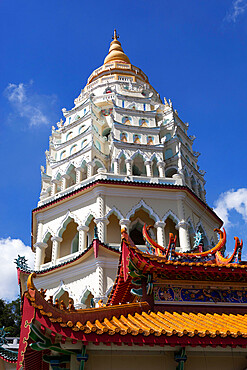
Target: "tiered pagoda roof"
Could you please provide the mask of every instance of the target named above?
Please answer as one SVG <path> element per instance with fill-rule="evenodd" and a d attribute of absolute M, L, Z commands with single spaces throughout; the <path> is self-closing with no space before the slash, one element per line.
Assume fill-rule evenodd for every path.
<path fill-rule="evenodd" d="M 75 310 L 72 303 L 67 307 L 61 302 L 60 306 L 45 298 L 44 291 L 39 292 L 33 283 L 34 273 L 29 276 L 27 284 L 28 289 L 23 296 L 23 321 L 29 324 L 22 328 L 18 363 L 19 369 L 24 360 L 25 349 L 28 343 L 31 349 L 53 350 L 63 353 L 62 344 L 69 340 L 72 344 L 79 341 L 84 345 L 90 343 L 97 344 L 102 343 L 108 345 L 113 344 L 173 346 L 230 346 L 234 347 L 239 346 L 246 348 L 247 342 L 247 321 L 246 306 L 247 292 L 244 287 L 247 277 L 247 263 L 241 261 L 239 250 L 243 247 L 237 238 L 234 253 L 227 263 L 225 259 L 220 262 L 214 255 L 224 247 L 226 239 L 225 231 L 217 230 L 220 235 L 218 244 L 204 255 L 205 261 L 195 262 L 184 261 L 183 258 L 188 259 L 188 253 L 181 257 L 174 254 L 173 243 L 174 239 L 171 234 L 169 245 L 173 251 L 169 258 L 165 255 L 167 251 L 157 251 L 157 245 L 155 245 L 157 255 L 140 251 L 134 244 L 124 229 L 122 235 L 122 249 L 118 274 L 107 304 L 97 308 Z M 242 285 L 242 291 L 237 291 L 237 297 L 234 302 L 222 293 L 222 301 L 209 301 L 202 305 L 195 299 L 193 308 L 189 302 L 179 306 L 175 300 L 172 305 L 159 303 L 155 304 L 151 298 L 155 286 L 162 287 L 166 281 L 175 281 L 182 286 L 189 282 L 194 284 L 198 283 L 229 285 L 229 280 L 233 289 Z M 148 228 L 144 227 L 144 236 L 147 232 Z M 210 292 L 205 288 L 206 294 Z"/>

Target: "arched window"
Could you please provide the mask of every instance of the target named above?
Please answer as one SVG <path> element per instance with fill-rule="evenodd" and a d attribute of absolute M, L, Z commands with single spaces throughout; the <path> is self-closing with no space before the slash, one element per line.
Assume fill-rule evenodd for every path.
<path fill-rule="evenodd" d="M 111 245 L 116 245 L 120 246 L 121 234 L 121 228 L 119 224 L 119 220 L 115 214 L 113 213 L 109 216 L 108 220 L 109 222 L 107 226 L 107 243 Z"/>
<path fill-rule="evenodd" d="M 119 171 L 121 175 L 125 175 L 127 172 L 125 160 L 126 160 L 124 156 L 121 156 L 120 160 L 119 161 Z"/>
<path fill-rule="evenodd" d="M 71 138 L 72 140 L 73 135 L 72 131 L 70 132 L 66 135 L 66 141 L 70 140 Z"/>
<path fill-rule="evenodd" d="M 135 158 L 133 162 L 133 168 L 132 166 L 133 171 L 133 175 L 136 176 L 146 176 L 146 167 L 144 163 L 143 157 L 142 156 L 138 154 Z"/>
<path fill-rule="evenodd" d="M 140 144 L 141 142 L 141 136 L 136 134 L 134 134 L 133 137 L 133 142 L 136 144 Z"/>
<path fill-rule="evenodd" d="M 153 177 L 159 177 L 159 172 L 157 162 L 157 160 L 158 159 L 154 158 L 152 166 L 152 171 Z"/>
<path fill-rule="evenodd" d="M 74 165 L 71 164 L 66 172 L 66 173 L 69 177 L 69 179 L 67 179 L 67 188 L 74 185 L 76 182 L 76 174 Z"/>
<path fill-rule="evenodd" d="M 82 125 L 79 129 L 79 134 L 83 133 L 85 130 L 85 125 Z"/>
<path fill-rule="evenodd" d="M 165 237 L 166 243 L 168 246 L 169 238 L 169 233 L 172 233 L 174 237 L 177 236 L 177 240 L 176 247 L 179 247 L 179 234 L 177 229 L 176 228 L 176 224 L 173 219 L 169 216 L 165 221 L 166 225 L 165 226 Z"/>
<path fill-rule="evenodd" d="M 148 127 L 148 120 L 146 119 L 140 119 L 139 122 L 139 126 L 144 127 Z"/>
<path fill-rule="evenodd" d="M 175 174 L 177 174 L 177 169 L 175 168 L 170 168 L 166 170 L 165 175 L 165 176 L 170 178 Z"/>
<path fill-rule="evenodd" d="M 81 148 L 84 148 L 87 144 L 87 139 L 84 139 L 81 144 Z"/>
<path fill-rule="evenodd" d="M 100 168 L 104 168 L 102 164 L 99 160 L 96 160 L 95 163 L 93 173 L 94 175 L 98 173 L 98 169 Z"/>
<path fill-rule="evenodd" d="M 166 148 L 165 154 L 165 158 L 166 160 L 172 157 L 173 156 L 173 152 L 171 148 L 167 149 Z"/>
<path fill-rule="evenodd" d="M 75 248 L 76 244 L 76 236 L 78 233 L 77 229 L 78 225 L 73 219 L 68 219 L 66 223 L 65 221 L 65 229 L 62 234 L 63 235 L 60 235 L 62 238 L 63 239 L 60 245 L 60 258 L 71 254 L 72 252 L 72 248 Z"/>
<path fill-rule="evenodd" d="M 77 150 L 77 144 L 76 144 L 72 146 L 70 150 L 70 155 L 74 154 Z"/>
<path fill-rule="evenodd" d="M 182 144 L 183 142 L 183 141 L 180 135 L 178 133 L 177 137 Z"/>
<path fill-rule="evenodd" d="M 122 118 L 122 123 L 128 125 L 130 125 L 132 123 L 132 119 L 133 118 L 129 117 L 126 116 Z"/>
<path fill-rule="evenodd" d="M 153 226 L 155 222 L 150 216 L 146 210 L 141 208 L 141 209 L 137 210 L 133 216 L 131 216 L 130 221 L 131 221 L 130 228 L 130 236 L 133 242 L 137 245 L 145 245 L 145 243 L 143 237 L 142 230 L 145 222 L 147 225 L 151 225 Z M 153 229 L 153 233 L 152 237 L 156 238 L 156 229 Z"/>
<path fill-rule="evenodd" d="M 51 262 L 52 256 L 52 243 L 51 239 L 52 237 L 50 233 L 49 232 L 45 240 L 43 241 L 49 246 L 45 248 L 45 250 L 44 263 L 48 263 Z"/>
<path fill-rule="evenodd" d="M 154 138 L 152 136 L 148 136 L 147 139 L 147 145 L 154 145 Z"/>
<path fill-rule="evenodd" d="M 196 169 L 196 166 L 194 162 L 192 162 L 192 166 Z"/>
<path fill-rule="evenodd" d="M 60 160 L 61 160 L 65 159 L 66 155 L 66 151 L 64 150 L 60 155 Z"/>
<path fill-rule="evenodd" d="M 128 138 L 128 134 L 124 132 L 123 131 L 120 135 L 120 140 L 123 142 L 127 142 Z"/>

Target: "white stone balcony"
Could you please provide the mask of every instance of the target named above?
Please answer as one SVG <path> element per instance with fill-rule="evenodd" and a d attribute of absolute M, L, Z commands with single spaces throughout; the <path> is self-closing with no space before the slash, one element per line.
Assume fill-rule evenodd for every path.
<path fill-rule="evenodd" d="M 115 174 L 116 173 L 109 173 L 101 171 L 99 173 L 84 180 L 77 184 L 71 186 L 62 191 L 59 192 L 54 195 L 47 197 L 46 192 L 40 199 L 38 203 L 38 207 L 51 202 L 60 198 L 93 182 L 99 180 L 113 180 L 117 181 L 147 183 L 154 184 L 179 185 L 183 185 L 183 181 L 180 175 L 174 175 L 173 178 L 147 177 L 149 176 L 137 176 L 131 175 L 131 176 Z"/>

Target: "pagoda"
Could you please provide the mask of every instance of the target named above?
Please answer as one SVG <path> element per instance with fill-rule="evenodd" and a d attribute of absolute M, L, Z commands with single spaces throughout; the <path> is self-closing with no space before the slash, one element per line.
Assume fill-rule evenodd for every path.
<path fill-rule="evenodd" d="M 32 214 L 32 249 L 35 254 L 35 271 L 17 263 L 19 281 L 23 303 L 23 316 L 17 369 L 57 369 L 68 368 L 72 369 L 111 368 L 103 361 L 112 361 L 112 351 L 117 352 L 113 368 L 122 368 L 121 358 L 125 358 L 127 368 L 141 367 L 145 369 L 164 355 L 170 370 L 177 362 L 180 370 L 188 358 L 187 348 L 206 348 L 213 357 L 212 347 L 245 347 L 246 333 L 244 308 L 246 304 L 245 287 L 247 265 L 241 261 L 242 244 L 237 238 L 232 256 L 224 257 L 226 234 L 220 230 L 222 222 L 206 202 L 204 173 L 197 164 L 199 153 L 192 149 L 195 136 L 187 136 L 188 123 L 183 122 L 170 99 L 162 101 L 142 70 L 132 64 L 123 50 L 116 29 L 104 64 L 93 72 L 70 110 L 62 109 L 63 117 L 52 130 L 45 167 L 41 166 L 42 181 L 40 199 Z M 131 352 L 143 355 L 140 365 L 136 359 L 131 363 Z M 190 364 L 190 369 L 200 368 Z M 145 360 L 149 352 L 151 357 Z"/>

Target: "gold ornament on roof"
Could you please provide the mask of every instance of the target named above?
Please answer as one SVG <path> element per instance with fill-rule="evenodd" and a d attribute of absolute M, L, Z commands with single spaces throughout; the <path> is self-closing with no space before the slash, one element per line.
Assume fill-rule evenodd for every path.
<path fill-rule="evenodd" d="M 109 51 L 104 61 L 104 64 L 106 64 L 113 61 L 119 61 L 121 62 L 130 63 L 129 59 L 125 53 L 124 53 L 120 42 L 118 41 L 119 35 L 117 35 L 116 29 L 114 29 L 113 40 L 110 45 Z"/>

